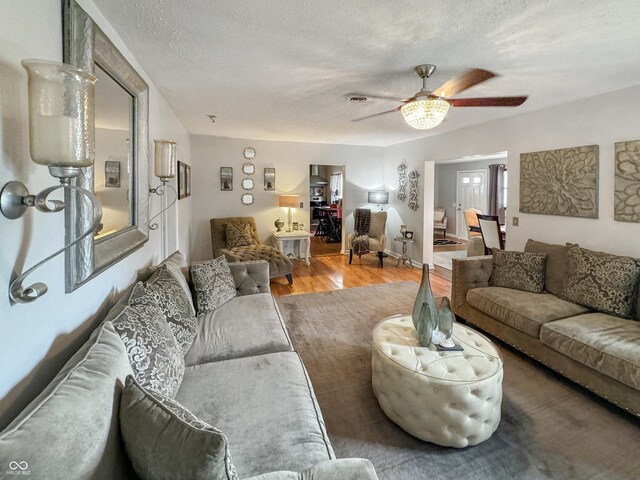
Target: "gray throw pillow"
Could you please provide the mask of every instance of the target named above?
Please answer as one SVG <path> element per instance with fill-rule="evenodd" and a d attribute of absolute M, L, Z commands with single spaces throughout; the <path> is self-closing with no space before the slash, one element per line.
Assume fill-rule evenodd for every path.
<path fill-rule="evenodd" d="M 535 293 L 542 293 L 544 288 L 546 253 L 532 253 L 513 251 L 505 251 L 494 248 L 492 251 L 493 257 L 493 270 L 491 278 L 491 285 L 494 286 L 510 288 Z"/>
<path fill-rule="evenodd" d="M 153 305 L 137 305 L 125 307 L 116 318 L 112 320 L 113 327 L 124 344 L 136 379 L 141 385 L 170 397 L 174 397 L 180 386 L 184 373 L 184 357 L 175 337 L 172 333 L 161 309 Z"/>
<path fill-rule="evenodd" d="M 193 302 L 193 296 L 190 287 L 189 268 L 185 257 L 178 249 L 158 265 L 150 266 L 147 272 L 147 278 L 138 278 L 144 281 L 151 277 L 151 276 L 160 266 L 165 265 L 176 278 L 182 287 L 189 300 L 193 312 L 195 315 L 195 308 Z"/>
<path fill-rule="evenodd" d="M 635 311 L 638 292 L 638 284 L 640 277 L 640 264 L 637 259 L 588 250 L 577 246 L 570 248 L 568 266 L 564 281 L 562 297 L 574 303 L 580 304 L 601 312 L 625 318 L 633 318 Z"/>
<path fill-rule="evenodd" d="M 154 305 L 159 307 L 165 315 L 170 328 L 178 343 L 184 355 L 189 350 L 198 331 L 198 322 L 192 309 L 191 304 L 180 283 L 166 265 L 161 265 L 145 283 L 139 283 L 134 287 L 129 300 L 129 305 Z"/>
<path fill-rule="evenodd" d="M 249 223 L 227 223 L 225 229 L 227 249 L 236 247 L 253 245 L 254 241 L 251 232 L 251 227 Z"/>
<path fill-rule="evenodd" d="M 550 293 L 557 296 L 562 294 L 564 278 L 566 273 L 568 262 L 568 255 L 571 244 L 564 245 L 550 244 L 529 239 L 525 246 L 524 251 L 530 253 L 547 253 L 545 276 L 545 290 Z"/>
<path fill-rule="evenodd" d="M 228 440 L 222 432 L 198 418 L 178 402 L 161 394 L 147 390 L 137 383 L 132 376 L 127 376 L 119 410 L 120 426 L 125 449 L 137 475 L 142 479 L 201 480 L 238 480 L 229 451 Z"/>
<path fill-rule="evenodd" d="M 236 296 L 236 287 L 234 279 L 226 259 L 223 255 L 217 258 L 206 262 L 195 264 L 190 266 L 191 277 L 196 294 L 196 300 L 198 316 L 214 310 Z"/>

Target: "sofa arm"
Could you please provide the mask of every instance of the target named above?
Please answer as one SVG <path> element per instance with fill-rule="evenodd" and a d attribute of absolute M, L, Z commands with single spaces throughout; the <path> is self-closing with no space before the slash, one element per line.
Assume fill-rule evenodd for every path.
<path fill-rule="evenodd" d="M 454 258 L 452 262 L 452 311 L 457 314 L 459 310 L 466 302 L 467 291 L 473 288 L 487 287 L 493 270 L 493 256 L 480 256 L 478 257 Z"/>
<path fill-rule="evenodd" d="M 252 477 L 245 480 L 377 480 L 378 478 L 371 462 L 365 459 L 349 458 L 350 459 L 330 460 L 319 463 L 299 473 L 286 471 L 273 472 Z"/>
<path fill-rule="evenodd" d="M 238 296 L 255 294 L 260 293 L 270 293 L 269 265 L 267 261 L 260 260 L 251 261 L 228 263 L 235 281 L 237 294 Z"/>

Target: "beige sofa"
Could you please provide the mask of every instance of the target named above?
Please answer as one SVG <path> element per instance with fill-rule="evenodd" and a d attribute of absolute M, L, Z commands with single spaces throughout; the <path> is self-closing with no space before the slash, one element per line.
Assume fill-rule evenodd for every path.
<path fill-rule="evenodd" d="M 457 316 L 489 333 L 593 392 L 635 415 L 640 417 L 640 320 L 640 304 L 636 309 L 636 319 L 626 319 L 592 310 L 559 297 L 562 293 L 562 280 L 567 268 L 567 263 L 565 246 L 545 244 L 529 240 L 528 251 L 547 253 L 545 283 L 545 293 L 534 293 L 491 285 L 493 256 L 453 259 L 452 308 Z"/>
<path fill-rule="evenodd" d="M 303 478 L 322 480 L 376 480 L 376 475 L 370 461 L 362 459 L 336 460 L 310 381 L 300 357 L 294 350 L 269 287 L 268 263 L 264 262 L 230 263 L 238 295 L 213 311 L 199 317 L 199 331 L 185 358 L 184 374 L 175 399 L 204 421 L 220 429 L 228 438 L 230 450 L 239 478 L 259 480 L 293 480 Z M 113 308 L 104 321 L 49 385 L 0 435 L 0 472 L 11 465 L 21 470 L 25 465 L 32 478 L 61 479 L 136 479 L 123 439 L 119 411 L 125 378 L 133 373 L 127 351 L 111 320 L 127 307 L 128 291 Z M 203 458 L 194 453 L 193 458 L 179 457 L 176 461 L 188 465 Z M 170 257 L 176 276 L 187 266 L 175 261 L 175 254 Z M 137 427 L 144 432 L 145 420 L 141 418 Z"/>

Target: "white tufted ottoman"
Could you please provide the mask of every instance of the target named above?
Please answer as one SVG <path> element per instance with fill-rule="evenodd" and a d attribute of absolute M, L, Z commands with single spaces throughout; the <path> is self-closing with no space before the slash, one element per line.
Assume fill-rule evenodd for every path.
<path fill-rule="evenodd" d="M 432 346 L 425 348 L 419 346 L 417 335 L 410 316 L 394 316 L 379 322 L 373 330 L 372 375 L 373 390 L 383 411 L 390 419 L 409 433 L 423 440 L 446 446 L 459 448 L 477 444 L 488 439 L 497 428 L 501 417 L 503 365 L 501 354 L 492 342 L 479 332 L 454 322 L 453 340 L 464 347 L 464 352 L 439 352 Z"/>

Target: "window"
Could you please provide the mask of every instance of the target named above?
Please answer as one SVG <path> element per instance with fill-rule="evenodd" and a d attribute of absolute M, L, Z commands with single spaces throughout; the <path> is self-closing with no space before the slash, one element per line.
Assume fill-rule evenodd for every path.
<path fill-rule="evenodd" d="M 343 194 L 343 190 L 342 173 L 335 174 L 330 174 L 330 197 L 331 203 L 335 203 L 342 199 Z"/>

